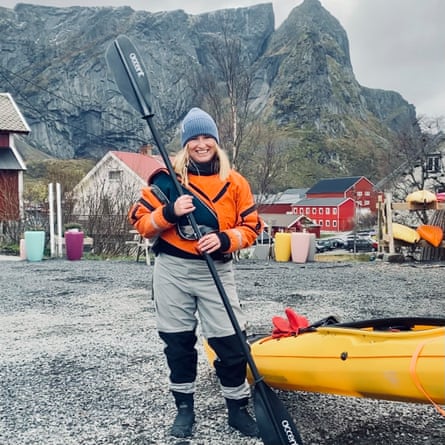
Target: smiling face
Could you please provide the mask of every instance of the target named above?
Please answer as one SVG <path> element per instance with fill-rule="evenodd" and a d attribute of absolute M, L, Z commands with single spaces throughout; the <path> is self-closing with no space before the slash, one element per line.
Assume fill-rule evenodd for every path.
<path fill-rule="evenodd" d="M 210 136 L 206 135 L 201 135 L 193 138 L 188 141 L 187 146 L 188 152 L 191 159 L 195 162 L 200 163 L 204 163 L 208 162 L 212 160 L 216 153 L 216 142 L 214 138 Z"/>

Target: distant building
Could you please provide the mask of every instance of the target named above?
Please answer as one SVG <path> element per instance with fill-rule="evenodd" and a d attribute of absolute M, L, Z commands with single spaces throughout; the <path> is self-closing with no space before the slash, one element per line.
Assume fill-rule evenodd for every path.
<path fill-rule="evenodd" d="M 270 196 L 263 200 L 256 198 L 258 203 L 258 211 L 262 213 L 283 214 L 292 212 L 292 205 L 296 204 L 300 200 L 306 197 L 307 188 L 297 189 L 291 188 L 280 193 Z"/>
<path fill-rule="evenodd" d="M 266 229 L 273 237 L 278 232 L 298 232 L 305 231 L 315 234 L 318 239 L 320 236 L 320 226 L 317 224 L 310 218 L 303 215 L 298 215 L 290 213 L 284 214 L 260 213 L 261 218 L 265 221 Z"/>
<path fill-rule="evenodd" d="M 356 218 L 359 214 L 376 213 L 378 194 L 374 189 L 373 183 L 363 176 L 354 176 L 356 177 L 334 178 L 321 180 L 306 192 L 306 199 L 301 200 L 292 206 L 292 213 L 300 215 L 304 215 L 310 218 L 320 226 L 323 231 L 351 231 L 354 227 Z"/>
<path fill-rule="evenodd" d="M 24 218 L 23 191 L 23 173 L 26 169 L 25 163 L 15 147 L 14 140 L 14 134 L 30 134 L 30 129 L 19 109 L 10 94 L 6 93 L 0 93 L 0 221 L 16 221 Z"/>
<path fill-rule="evenodd" d="M 73 213 L 85 218 L 96 213 L 98 209 L 104 209 L 104 204 L 107 203 L 107 212 L 111 214 L 122 215 L 127 213 L 130 205 L 138 199 L 142 188 L 146 186 L 149 176 L 155 171 L 164 167 L 164 163 L 159 156 L 152 156 L 150 151 L 143 148 L 141 153 L 117 151 L 109 151 L 87 174 L 74 188 L 72 194 L 75 204 Z"/>

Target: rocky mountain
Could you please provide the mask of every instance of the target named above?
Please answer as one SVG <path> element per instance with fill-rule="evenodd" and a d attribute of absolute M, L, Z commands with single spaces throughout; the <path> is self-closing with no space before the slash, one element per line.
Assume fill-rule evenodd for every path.
<path fill-rule="evenodd" d="M 0 44 L 0 90 L 12 93 L 33 131 L 26 141 L 31 147 L 58 158 L 100 157 L 108 150 L 136 150 L 150 138 L 145 122 L 127 105 L 115 86 L 104 58 L 105 50 L 117 35 L 124 34 L 131 38 L 140 51 L 149 72 L 157 125 L 167 144 L 174 138 L 180 121 L 191 106 L 196 105 L 194 92 L 189 84 L 190 73 L 203 66 L 212 69 L 210 55 L 222 34 L 241 40 L 243 51 L 255 74 L 251 106 L 258 114 L 271 116 L 280 126 L 316 129 L 328 138 L 340 140 L 358 134 L 383 147 L 390 143 L 391 133 L 410 127 L 415 120 L 415 109 L 396 92 L 368 89 L 356 81 L 350 59 L 348 37 L 337 19 L 324 9 L 318 0 L 307 0 L 295 8 L 279 28 L 275 30 L 272 4 L 262 4 L 246 8 L 228 9 L 197 15 L 190 15 L 181 10 L 156 13 L 133 10 L 129 7 L 80 7 L 58 8 L 19 4 L 14 9 L 0 8 L 0 26 L 2 37 Z"/>

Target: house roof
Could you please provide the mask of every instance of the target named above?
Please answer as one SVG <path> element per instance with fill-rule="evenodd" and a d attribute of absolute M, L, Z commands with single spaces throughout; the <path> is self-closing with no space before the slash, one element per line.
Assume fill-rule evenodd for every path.
<path fill-rule="evenodd" d="M 12 97 L 9 93 L 0 93 L 0 132 L 21 133 L 27 134 L 31 131 L 28 125 Z"/>
<path fill-rule="evenodd" d="M 74 192 L 85 184 L 99 171 L 113 158 L 119 162 L 126 171 L 137 179 L 141 181 L 141 184 L 147 184 L 147 179 L 153 172 L 164 166 L 161 156 L 151 156 L 144 154 L 131 152 L 109 151 L 103 157 L 81 180 L 75 187 Z"/>
<path fill-rule="evenodd" d="M 351 177 L 337 178 L 322 179 L 311 188 L 307 192 L 307 194 L 335 193 L 343 193 L 350 189 L 353 185 L 357 183 L 363 176 L 355 176 Z"/>
<path fill-rule="evenodd" d="M 10 147 L 6 148 L 0 148 L 0 170 L 13 170 L 18 171 L 27 170 L 20 156 Z"/>
<path fill-rule="evenodd" d="M 302 206 L 323 207 L 335 207 L 341 205 L 342 203 L 353 199 L 349 198 L 339 197 L 341 198 L 310 198 L 304 199 L 295 204 L 297 205 L 295 206 Z"/>
<path fill-rule="evenodd" d="M 311 219 L 304 215 L 290 214 L 259 214 L 264 221 L 267 226 L 284 227 L 289 228 L 293 226 L 297 221 L 300 221 L 302 225 L 316 225 Z"/>
<path fill-rule="evenodd" d="M 154 171 L 162 167 L 165 167 L 165 164 L 160 156 L 149 156 L 144 154 L 131 152 L 115 151 L 110 152 L 134 172 L 142 179 L 146 182 L 148 178 L 152 173 Z"/>
<path fill-rule="evenodd" d="M 280 193 L 271 196 L 265 200 L 262 204 L 293 204 L 299 201 L 305 196 L 308 189 L 304 188 L 305 189 L 288 189 Z"/>

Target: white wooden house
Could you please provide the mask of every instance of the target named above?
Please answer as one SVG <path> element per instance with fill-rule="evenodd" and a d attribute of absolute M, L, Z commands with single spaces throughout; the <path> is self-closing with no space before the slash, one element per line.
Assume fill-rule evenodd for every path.
<path fill-rule="evenodd" d="M 75 203 L 73 213 L 81 221 L 105 212 L 110 215 L 126 215 L 130 205 L 138 199 L 142 188 L 147 185 L 147 180 L 152 172 L 164 166 L 162 159 L 157 156 L 151 156 L 150 154 L 118 151 L 109 151 L 87 174 L 73 189 L 72 196 Z"/>

